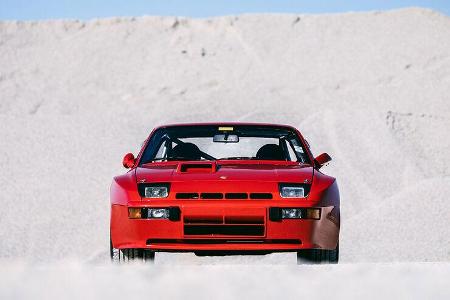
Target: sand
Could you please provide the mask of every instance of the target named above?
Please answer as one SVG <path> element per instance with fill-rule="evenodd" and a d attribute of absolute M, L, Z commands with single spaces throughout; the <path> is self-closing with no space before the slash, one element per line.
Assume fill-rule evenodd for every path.
<path fill-rule="evenodd" d="M 186 276 L 190 280 L 213 280 L 201 294 L 213 292 L 216 285 L 226 299 L 243 292 L 247 297 L 260 295 L 261 290 L 249 291 L 249 287 L 273 283 L 265 295 L 269 298 L 277 293 L 277 289 L 300 282 L 295 291 L 313 295 L 313 290 L 304 291 L 310 277 L 319 290 L 322 279 L 332 283 L 330 289 L 358 281 L 361 295 L 365 283 L 368 291 L 379 292 L 378 286 L 404 279 L 392 295 L 438 298 L 449 295 L 449 288 L 440 283 L 440 278 L 450 275 L 450 159 L 450 17 L 426 9 L 412 8 L 393 11 L 320 15 L 246 15 L 199 19 L 166 17 L 113 18 L 87 21 L 63 20 L 32 22 L 0 21 L 0 188 L 0 242 L 0 260 L 5 267 L 0 271 L 0 298 L 30 298 L 36 295 L 56 297 L 69 285 L 75 299 L 77 291 L 86 290 L 94 298 L 119 279 L 132 294 L 150 288 L 172 296 L 183 296 Z M 295 254 L 275 254 L 259 257 L 198 258 L 191 254 L 157 254 L 155 270 L 142 267 L 114 268 L 108 264 L 109 188 L 112 177 L 125 171 L 120 164 L 126 152 L 136 152 L 153 127 L 167 123 L 205 121 L 271 122 L 294 125 L 299 128 L 312 146 L 314 154 L 328 152 L 334 159 L 323 171 L 337 178 L 341 193 L 341 266 L 321 266 L 296 269 Z M 61 282 L 52 295 L 41 282 Z M 126 289 L 120 293 L 115 286 L 107 295 L 119 297 L 128 294 Z M 181 288 L 168 291 L 162 287 L 171 282 L 182 284 Z M 19 291 L 21 282 L 31 288 Z M 412 287 L 408 294 L 403 294 L 403 287 Z M 327 298 L 328 292 L 320 290 L 319 295 Z M 414 286 L 414 282 L 424 282 L 424 287 Z M 350 296 L 349 290 L 344 290 L 342 297 Z"/>

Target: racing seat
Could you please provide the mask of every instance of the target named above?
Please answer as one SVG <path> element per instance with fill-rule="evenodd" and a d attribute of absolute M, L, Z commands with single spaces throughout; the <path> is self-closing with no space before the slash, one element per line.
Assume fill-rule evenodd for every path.
<path fill-rule="evenodd" d="M 256 158 L 260 160 L 286 160 L 284 153 L 282 149 L 279 145 L 273 144 L 267 144 L 263 146 L 257 151 Z"/>
<path fill-rule="evenodd" d="M 191 143 L 180 143 L 175 146 L 172 150 L 170 154 L 169 159 L 176 160 L 176 159 L 187 160 L 200 160 L 201 158 L 201 152 L 197 146 L 195 144 Z"/>

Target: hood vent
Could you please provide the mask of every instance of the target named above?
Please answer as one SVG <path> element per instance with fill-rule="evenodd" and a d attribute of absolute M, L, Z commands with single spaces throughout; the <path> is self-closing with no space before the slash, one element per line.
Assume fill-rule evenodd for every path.
<path fill-rule="evenodd" d="M 211 173 L 216 172 L 216 164 L 212 162 L 207 162 L 205 163 L 201 162 L 198 162 L 194 163 L 181 163 L 178 165 L 177 172 L 180 173 Z"/>

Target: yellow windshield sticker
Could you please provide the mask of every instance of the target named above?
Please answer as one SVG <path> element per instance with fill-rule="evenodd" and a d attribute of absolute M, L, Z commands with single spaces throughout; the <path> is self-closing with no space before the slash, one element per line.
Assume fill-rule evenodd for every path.
<path fill-rule="evenodd" d="M 233 131 L 233 127 L 219 127 L 218 130 L 221 131 Z"/>

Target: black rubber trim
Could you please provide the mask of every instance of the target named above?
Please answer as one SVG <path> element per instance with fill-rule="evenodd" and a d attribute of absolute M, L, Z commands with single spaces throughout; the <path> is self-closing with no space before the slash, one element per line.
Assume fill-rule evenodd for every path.
<path fill-rule="evenodd" d="M 178 221 L 180 220 L 181 212 L 180 208 L 175 206 L 173 207 L 169 207 L 169 220 L 172 221 Z"/>
<path fill-rule="evenodd" d="M 269 220 L 272 221 L 281 221 L 282 217 L 282 213 L 281 208 L 275 207 L 270 207 L 269 210 Z"/>

